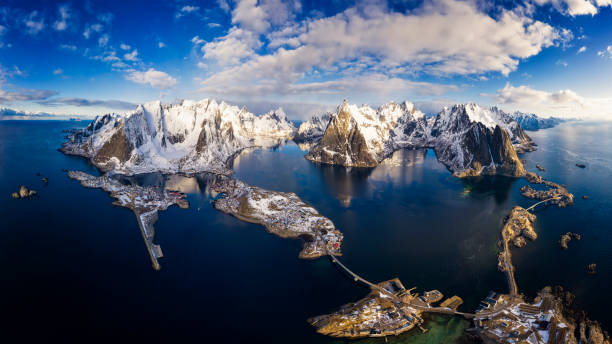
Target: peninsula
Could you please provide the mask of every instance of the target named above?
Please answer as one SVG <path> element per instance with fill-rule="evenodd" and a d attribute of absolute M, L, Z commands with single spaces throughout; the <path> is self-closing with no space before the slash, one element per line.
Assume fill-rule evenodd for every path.
<path fill-rule="evenodd" d="M 172 205 L 176 204 L 181 208 L 185 209 L 189 207 L 189 203 L 185 198 L 185 194 L 177 191 L 171 191 L 154 187 L 144 187 L 136 185 L 125 185 L 121 183 L 116 179 L 107 175 L 103 175 L 99 177 L 93 176 L 81 171 L 69 171 L 68 175 L 71 179 L 78 180 L 82 186 L 89 188 L 99 188 L 109 193 L 111 197 L 116 199 L 112 204 L 118 206 L 125 207 L 132 210 L 136 216 L 145 243 L 151 259 L 154 269 L 159 270 L 161 267 L 158 261 L 163 255 L 162 251 L 160 246 L 154 243 L 154 236 L 155 234 L 154 225 L 158 218 L 158 212 L 166 209 Z"/>

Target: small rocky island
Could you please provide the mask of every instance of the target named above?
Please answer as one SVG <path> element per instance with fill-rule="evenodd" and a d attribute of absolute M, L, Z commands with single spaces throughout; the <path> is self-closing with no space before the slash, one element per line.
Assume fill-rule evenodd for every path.
<path fill-rule="evenodd" d="M 341 247 L 343 236 L 341 232 L 337 230 L 331 220 L 323 216 L 311 206 L 305 203 L 294 193 L 276 192 L 248 185 L 242 181 L 228 177 L 219 176 L 211 188 L 221 195 L 214 202 L 215 209 L 230 214 L 243 221 L 260 224 L 266 227 L 269 232 L 284 238 L 299 238 L 303 240 L 303 248 L 299 255 L 300 258 L 317 258 L 328 254 L 341 255 Z"/>
<path fill-rule="evenodd" d="M 560 208 L 566 207 L 574 203 L 574 195 L 568 191 L 565 186 L 549 181 L 545 180 L 540 176 L 533 174 L 527 175 L 527 180 L 533 184 L 542 184 L 548 187 L 542 190 L 538 190 L 528 185 L 523 186 L 520 191 L 523 196 L 531 199 L 535 199 L 546 202 L 546 204 L 550 204 L 558 206 Z"/>
<path fill-rule="evenodd" d="M 560 245 L 562 249 L 567 250 L 568 248 L 568 243 L 573 239 L 577 240 L 581 240 L 581 236 L 579 234 L 571 232 L 567 232 L 567 233 L 561 235 L 559 242 L 559 246 Z"/>
<path fill-rule="evenodd" d="M 34 190 L 28 189 L 28 188 L 22 185 L 20 185 L 18 191 L 11 194 L 12 199 L 24 199 L 33 198 L 37 196 L 39 194 Z"/>
<path fill-rule="evenodd" d="M 185 194 L 177 191 L 173 191 L 162 189 L 158 187 L 144 187 L 136 185 L 124 185 L 116 179 L 107 175 L 103 175 L 99 177 L 93 176 L 81 171 L 69 171 L 68 176 L 72 179 L 78 180 L 82 186 L 89 188 L 99 188 L 109 193 L 112 197 L 116 199 L 112 204 L 118 206 L 125 207 L 131 209 L 137 217 L 139 226 L 153 265 L 154 269 L 159 270 L 161 267 L 158 261 L 163 255 L 161 247 L 153 242 L 155 233 L 154 229 L 154 225 L 158 218 L 158 212 L 167 208 L 175 204 L 184 209 L 189 207 L 189 203 L 185 198 Z"/>

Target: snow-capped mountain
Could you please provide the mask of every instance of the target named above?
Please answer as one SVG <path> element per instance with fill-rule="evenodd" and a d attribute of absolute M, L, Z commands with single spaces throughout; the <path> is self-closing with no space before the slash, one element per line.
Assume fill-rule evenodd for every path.
<path fill-rule="evenodd" d="M 162 172 L 197 172 L 206 171 L 224 173 L 228 172 L 228 159 L 244 148 L 259 146 L 265 147 L 272 146 L 292 137 L 297 129 L 287 119 L 281 108 L 261 116 L 256 116 L 244 109 L 207 99 L 199 101 L 184 101 L 180 104 L 166 105 L 158 101 L 139 105 L 135 111 L 125 114 L 110 114 L 97 117 L 84 131 L 75 133 L 62 147 L 62 152 L 88 157 L 99 169 L 125 174 L 132 174 L 157 171 Z"/>
<path fill-rule="evenodd" d="M 300 124 L 300 125 L 294 138 L 294 140 L 299 141 L 305 141 L 314 140 L 318 139 L 322 137 L 329 122 L 333 113 L 324 113 L 321 117 L 314 116 L 310 119 Z"/>
<path fill-rule="evenodd" d="M 401 118 L 405 117 L 401 123 L 413 122 L 418 118 L 425 117 L 419 112 L 414 110 L 414 105 L 410 103 L 397 104 L 389 103 L 376 110 L 366 105 L 359 107 L 350 104 L 345 100 L 337 109 L 336 113 L 332 116 L 321 140 L 311 150 L 305 157 L 309 160 L 317 162 L 347 166 L 375 166 L 393 151 L 392 137 L 393 129 L 397 128 Z"/>
<path fill-rule="evenodd" d="M 496 108 L 487 109 L 474 104 L 457 105 L 451 108 L 446 108 L 430 121 L 410 103 L 388 103 L 375 110 L 367 106 L 358 107 L 345 101 L 332 116 L 322 138 L 305 157 L 311 161 L 348 166 L 359 166 L 368 167 L 375 166 L 397 149 L 406 148 L 434 148 L 439 160 L 458 176 L 489 174 L 522 175 L 524 171 L 521 161 L 517 157 L 515 148 L 523 150 L 530 149 L 533 145 L 532 141 L 509 115 Z"/>
<path fill-rule="evenodd" d="M 473 103 L 456 105 L 451 108 L 445 108 L 436 116 L 430 131 L 430 146 L 434 148 L 438 160 L 444 164 L 457 176 L 470 176 L 484 174 L 500 174 L 514 176 L 522 176 L 525 172 L 522 163 L 518 157 L 513 142 L 520 147 L 531 144 L 531 139 L 524 133 L 518 124 L 497 108 L 485 109 Z"/>
<path fill-rule="evenodd" d="M 532 131 L 536 131 L 540 129 L 544 129 L 551 128 L 565 121 L 565 120 L 556 117 L 542 118 L 534 114 L 528 114 L 517 111 L 509 115 L 516 121 L 517 121 L 524 130 Z"/>

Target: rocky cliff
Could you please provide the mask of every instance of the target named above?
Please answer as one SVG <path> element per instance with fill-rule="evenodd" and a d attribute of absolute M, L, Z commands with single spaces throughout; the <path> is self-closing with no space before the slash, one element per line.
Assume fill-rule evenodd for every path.
<path fill-rule="evenodd" d="M 306 156 L 307 159 L 316 162 L 349 166 L 373 167 L 394 151 L 394 146 L 408 146 L 412 141 L 412 136 L 417 137 L 426 136 L 425 132 L 415 133 L 417 126 L 412 125 L 420 118 L 425 118 L 422 114 L 414 109 L 414 105 L 410 103 L 395 104 L 391 103 L 384 105 L 376 110 L 366 105 L 359 107 L 350 104 L 345 100 L 333 115 L 321 139 Z"/>
<path fill-rule="evenodd" d="M 235 154 L 245 148 L 259 146 L 272 146 L 292 137 L 296 128 L 287 119 L 282 108 L 257 117 L 245 109 L 206 99 L 200 101 L 184 101 L 179 104 L 166 105 L 158 101 L 140 105 L 135 111 L 125 114 L 110 114 L 97 117 L 86 129 L 73 133 L 62 147 L 64 153 L 87 157 L 101 170 L 127 174 L 133 174 L 157 171 L 162 172 L 197 172 L 206 171 L 222 173 L 228 173 L 227 161 Z"/>
<path fill-rule="evenodd" d="M 481 108 L 474 104 L 466 104 L 464 105 L 456 105 L 451 108 L 446 108 L 437 115 L 431 129 L 431 138 L 430 143 L 436 153 L 438 160 L 449 168 L 457 177 L 499 174 L 497 175 L 521 176 L 526 173 L 513 145 L 513 139 L 520 144 L 524 143 L 523 132 L 521 128 L 505 121 L 496 111 L 492 111 Z"/>

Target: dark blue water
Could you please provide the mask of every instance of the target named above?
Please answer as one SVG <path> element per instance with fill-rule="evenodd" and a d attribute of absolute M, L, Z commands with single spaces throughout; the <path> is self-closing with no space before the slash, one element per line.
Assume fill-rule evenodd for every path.
<path fill-rule="evenodd" d="M 192 208 L 185 210 L 173 207 L 162 213 L 156 225 L 156 240 L 164 251 L 161 271 L 153 271 L 133 213 L 126 209 L 110 206 L 111 198 L 101 190 L 86 189 L 66 177 L 61 168 L 98 172 L 83 159 L 64 155 L 56 151 L 64 138 L 61 130 L 76 125 L 72 122 L 0 122 L 0 242 L 2 273 L 0 278 L 1 308 L 9 317 L 0 324 L 0 338 L 29 340 L 102 341 L 200 342 L 212 339 L 228 342 L 310 343 L 335 341 L 316 334 L 306 322 L 308 317 L 334 311 L 342 304 L 362 298 L 368 291 L 345 276 L 326 259 L 299 260 L 300 241 L 276 238 L 257 225 L 245 223 L 215 210 L 210 206 L 206 175 L 195 178 L 148 176 L 138 180 L 144 183 L 169 183 L 187 192 Z M 375 169 L 347 169 L 313 164 L 303 159 L 304 151 L 292 143 L 273 150 L 260 150 L 239 155 L 234 165 L 237 177 L 257 186 L 282 191 L 293 191 L 332 220 L 345 235 L 343 262 L 372 282 L 399 277 L 407 287 L 417 286 L 419 291 L 438 289 L 448 296 L 457 294 L 465 300 L 462 310 L 471 311 L 490 290 L 506 291 L 504 275 L 496 270 L 497 241 L 503 216 L 516 204 L 527 206 L 533 202 L 522 198 L 517 190 L 525 183 L 506 178 L 486 178 L 471 182 L 454 179 L 429 151 L 401 151 Z M 600 292 L 610 286 L 611 252 L 609 178 L 612 173 L 612 126 L 605 124 L 573 123 L 532 134 L 540 149 L 524 156 L 532 170 L 537 162 L 548 168 L 544 176 L 568 186 L 577 196 L 577 204 L 566 209 L 538 208 L 538 240 L 513 253 L 520 290 L 529 295 L 548 284 L 560 284 L 575 292 L 587 311 L 607 327 L 611 324 L 605 311 L 612 303 Z M 452 342 L 467 324 L 459 318 L 436 318 L 426 324 L 432 330 L 424 335 L 414 332 L 395 338 L 391 342 L 422 343 Z M 39 200 L 11 200 L 10 195 L 21 183 L 40 192 Z M 571 241 L 569 251 L 561 251 L 557 244 L 560 234 L 570 230 L 583 234 L 583 241 Z M 587 263 L 598 263 L 598 275 L 589 277 L 584 270 Z M 44 187 L 36 171 L 49 178 L 49 185 Z M 586 170 L 575 167 L 576 161 L 587 164 Z"/>

